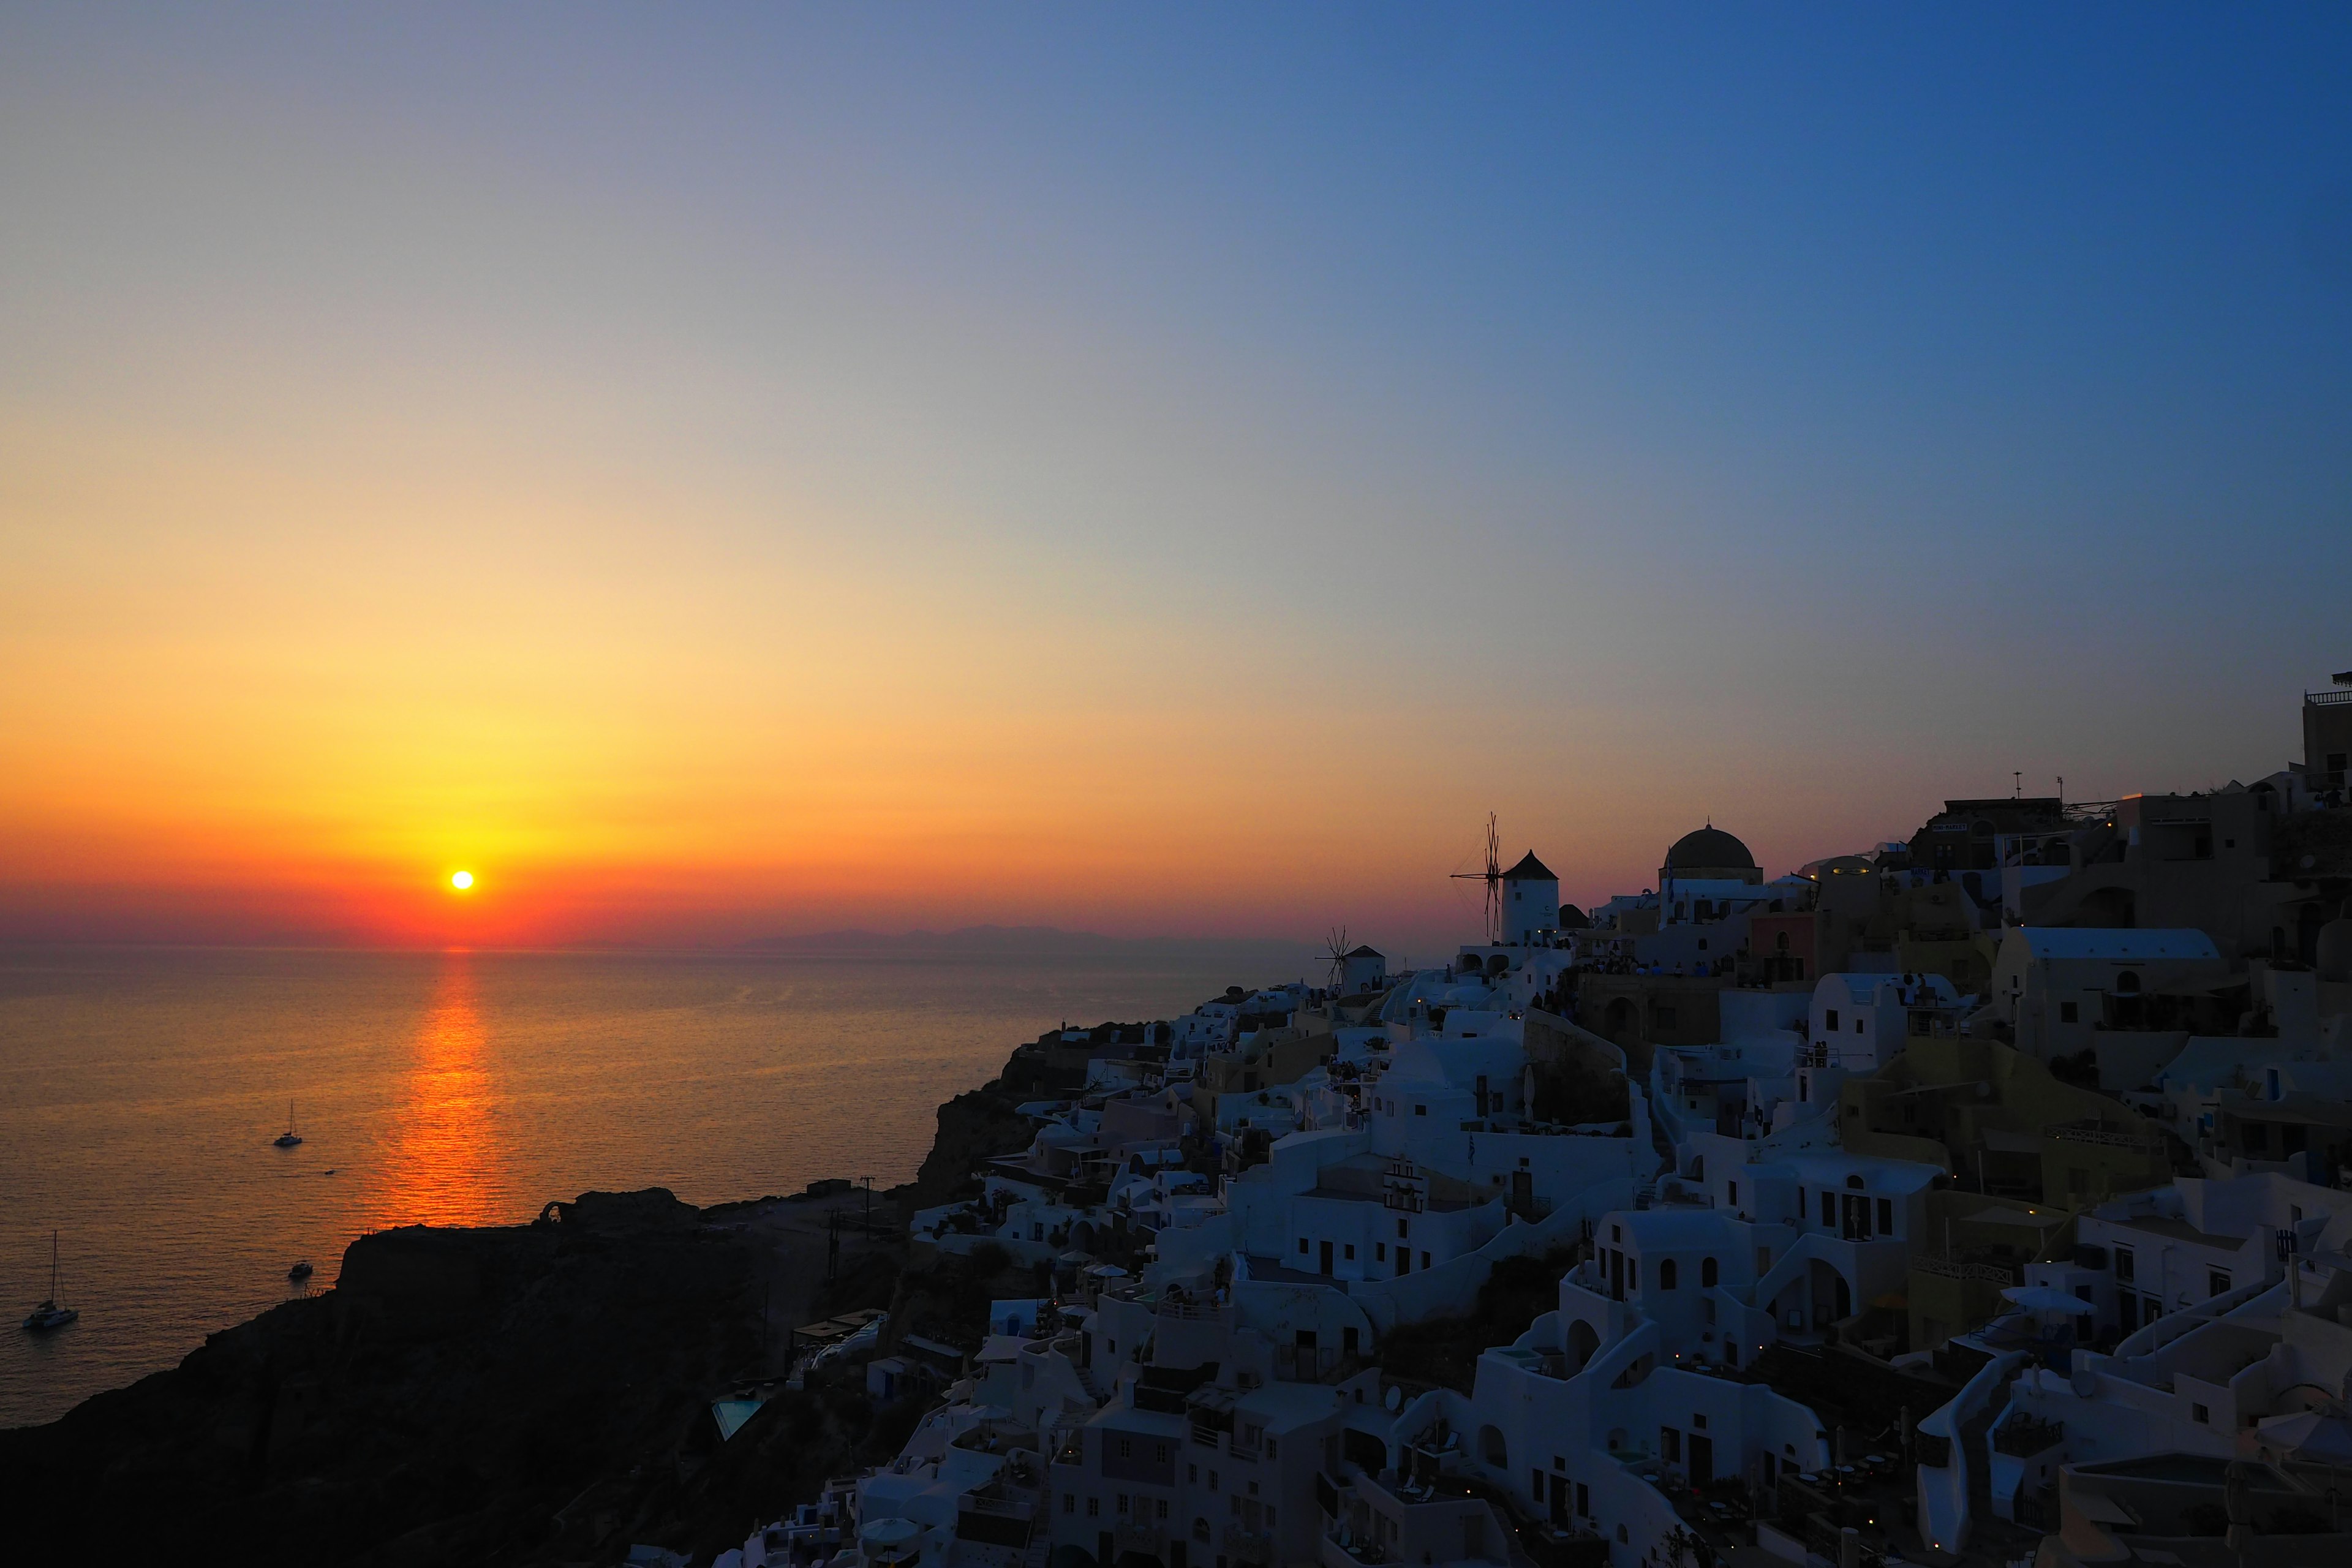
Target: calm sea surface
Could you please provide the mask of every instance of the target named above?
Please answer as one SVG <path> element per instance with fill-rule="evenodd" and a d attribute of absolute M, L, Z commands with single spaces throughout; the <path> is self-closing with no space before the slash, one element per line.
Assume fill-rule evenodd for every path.
<path fill-rule="evenodd" d="M 1059 1023 L 1170 1016 L 1235 984 L 1274 978 L 1185 948 L 1099 957 L 359 952 L 203 949 L 0 948 L 0 1426 L 51 1419 L 87 1395 L 173 1364 L 205 1336 L 287 1298 L 289 1264 L 309 1258 L 323 1289 L 353 1237 L 391 1225 L 513 1223 L 586 1189 L 664 1185 L 698 1205 L 793 1191 L 820 1175 L 907 1180 L 930 1144 L 938 1102 L 993 1075 L 1013 1046 Z M 47 1291 L 51 1229 L 60 1232 L 63 1300 L 81 1310 L 79 1323 L 41 1338 L 16 1325 Z M 303 1143 L 280 1151 L 289 1104 Z"/>

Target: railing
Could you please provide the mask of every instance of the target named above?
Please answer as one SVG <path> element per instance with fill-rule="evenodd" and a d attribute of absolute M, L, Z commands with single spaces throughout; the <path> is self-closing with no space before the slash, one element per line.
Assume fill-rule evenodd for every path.
<path fill-rule="evenodd" d="M 2100 1123 L 2062 1123 L 2046 1125 L 2042 1130 L 2044 1135 L 2063 1142 L 2118 1148 L 2153 1148 L 2161 1146 L 2161 1136 L 2151 1136 L 2137 1130 L 2111 1128 Z"/>
<path fill-rule="evenodd" d="M 2305 692 L 2305 705 L 2319 705 L 2323 706 L 2352 703 L 2352 688 Z"/>
<path fill-rule="evenodd" d="M 1034 1516 L 1035 1509 L 1034 1500 L 1028 1498 L 1014 1499 L 973 1492 L 963 1495 L 962 1504 L 971 1510 L 1006 1517 L 1025 1519 Z"/>
<path fill-rule="evenodd" d="M 1157 1315 L 1163 1318 L 1190 1321 L 1217 1318 L 1223 1310 L 1216 1303 L 1187 1300 L 1183 1301 L 1172 1301 L 1163 1297 L 1155 1309 Z"/>
<path fill-rule="evenodd" d="M 2012 1457 L 2028 1457 L 2041 1452 L 2063 1440 L 2064 1423 L 2050 1421 L 2020 1413 L 2012 1415 L 1992 1433 L 1991 1446 L 1994 1451 Z"/>
<path fill-rule="evenodd" d="M 1911 1266 L 1922 1272 L 1942 1278 L 1964 1280 L 1977 1280 L 2002 1287 L 2015 1285 L 2017 1277 L 2013 1269 L 2000 1265 L 1982 1262 L 1955 1260 L 1929 1256 L 1916 1256 L 1911 1260 Z"/>
<path fill-rule="evenodd" d="M 1223 1529 L 1222 1541 L 1227 1553 L 1246 1561 L 1260 1562 L 1270 1561 L 1273 1551 L 1273 1532 L 1262 1529 L 1252 1531 L 1234 1525 L 1227 1525 Z"/>

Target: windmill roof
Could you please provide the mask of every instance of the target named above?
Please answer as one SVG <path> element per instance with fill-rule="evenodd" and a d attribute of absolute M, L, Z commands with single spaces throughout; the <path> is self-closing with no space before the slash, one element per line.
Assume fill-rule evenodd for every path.
<path fill-rule="evenodd" d="M 1383 954 L 1368 945 L 1360 945 L 1342 955 L 1348 958 L 1359 958 L 1362 957 L 1381 958 Z"/>
<path fill-rule="evenodd" d="M 1529 850 L 1522 859 L 1502 876 L 1505 881 L 1541 879 L 1558 881 L 1556 875 L 1545 866 L 1533 852 Z"/>

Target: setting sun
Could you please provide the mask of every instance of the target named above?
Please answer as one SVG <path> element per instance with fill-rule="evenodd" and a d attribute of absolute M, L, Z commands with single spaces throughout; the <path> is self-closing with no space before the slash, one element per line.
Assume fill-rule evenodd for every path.
<path fill-rule="evenodd" d="M 465 891 L 470 889 L 474 882 L 474 877 L 470 871 L 460 870 L 454 873 L 450 879 L 451 887 L 459 891 Z"/>

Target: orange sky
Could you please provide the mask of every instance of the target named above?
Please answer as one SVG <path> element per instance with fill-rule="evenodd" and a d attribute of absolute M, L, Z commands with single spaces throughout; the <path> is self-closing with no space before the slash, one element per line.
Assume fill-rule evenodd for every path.
<path fill-rule="evenodd" d="M 2345 310 L 2287 255 L 2226 250 L 2274 117 L 2215 110 L 2205 132 L 2252 139 L 2187 193 L 2168 118 L 2077 135 L 2072 89 L 1951 83 L 1958 163 L 1914 137 L 1915 96 L 1842 28 L 1800 47 L 1779 29 L 1696 58 L 1685 32 L 1553 14 L 1461 13 L 1458 67 L 1399 83 L 1421 47 L 1367 49 L 1318 15 L 965 16 L 916 30 L 867 13 L 614 14 L 552 35 L 527 18 L 171 14 L 126 28 L 100 10 L 0 13 L 0 937 L 457 943 L 730 942 L 810 930 L 1040 922 L 1129 934 L 1321 936 L 1330 924 L 1411 952 L 1476 933 L 1471 867 L 1489 810 L 1583 902 L 1649 885 L 1666 843 L 1712 816 L 1775 870 L 1912 830 L 1944 796 L 2052 786 L 2084 799 L 2259 775 L 2294 754 L 2294 691 L 2343 663 L 2339 407 Z"/>

